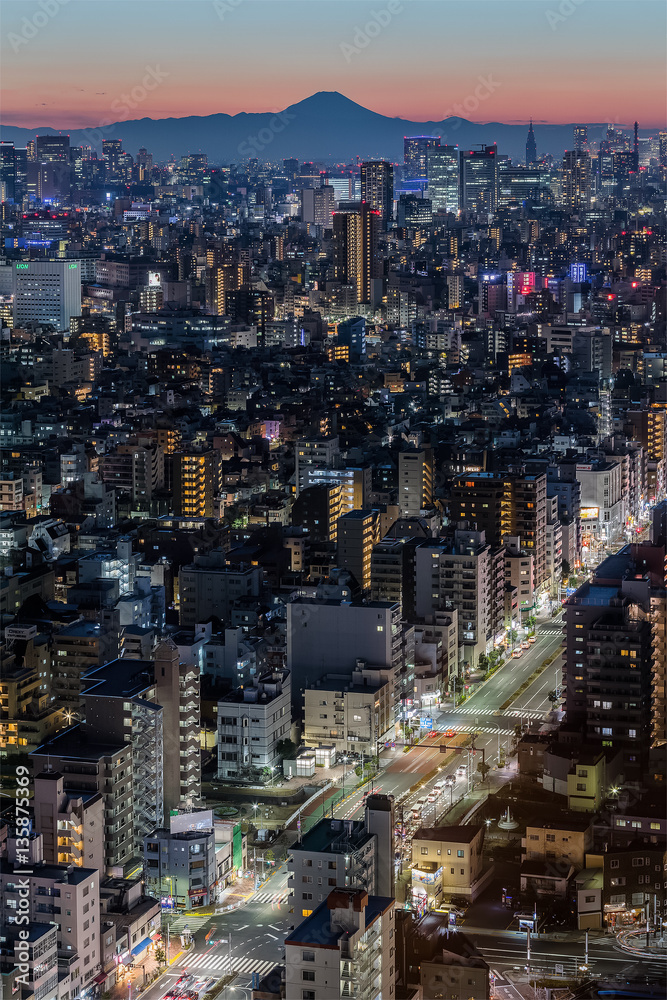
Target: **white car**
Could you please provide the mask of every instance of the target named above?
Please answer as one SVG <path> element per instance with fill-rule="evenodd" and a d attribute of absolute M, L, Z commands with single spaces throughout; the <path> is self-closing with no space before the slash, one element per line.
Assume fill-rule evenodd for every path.
<path fill-rule="evenodd" d="M 467 774 L 467 766 L 465 765 L 461 765 L 457 768 L 456 772 L 456 776 L 459 777 L 465 777 Z"/>

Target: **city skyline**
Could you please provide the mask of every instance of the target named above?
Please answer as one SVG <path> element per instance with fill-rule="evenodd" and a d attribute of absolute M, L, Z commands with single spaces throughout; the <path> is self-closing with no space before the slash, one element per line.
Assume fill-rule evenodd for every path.
<path fill-rule="evenodd" d="M 666 119 L 664 87 L 661 83 L 665 13 L 663 5 L 642 0 L 642 16 L 635 15 L 639 5 L 615 0 L 615 17 L 602 17 L 602 0 L 589 0 L 587 4 L 523 3 L 441 3 L 391 0 L 378 4 L 269 2 L 253 0 L 161 6 L 158 20 L 154 0 L 133 3 L 129 20 L 118 14 L 125 0 L 71 3 L 55 0 L 32 12 L 11 0 L 5 6 L 3 37 L 3 124 L 34 128 L 72 129 L 146 117 L 155 119 L 224 113 L 231 115 L 282 110 L 319 90 L 335 90 L 376 113 L 425 123 L 456 115 L 478 122 L 609 122 L 627 126 L 638 116 L 645 128 L 663 128 Z M 619 62 L 632 65 L 632 74 L 618 74 Z M 479 100 L 480 76 L 491 83 Z M 104 51 L 94 42 L 103 27 Z M 469 33 L 473 50 L 458 43 Z M 647 14 L 655 30 L 644 33 Z M 154 86 L 141 86 L 148 72 Z M 420 53 L 406 65 L 405 53 Z M 133 90 L 141 99 L 127 101 Z"/>

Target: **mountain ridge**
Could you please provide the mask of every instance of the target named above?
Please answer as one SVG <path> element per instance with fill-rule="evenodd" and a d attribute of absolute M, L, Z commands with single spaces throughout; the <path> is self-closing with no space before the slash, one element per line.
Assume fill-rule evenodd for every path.
<path fill-rule="evenodd" d="M 319 91 L 283 109 L 265 112 L 218 113 L 154 119 L 147 117 L 111 122 L 80 129 L 58 129 L 48 125 L 32 128 L 0 125 L 3 138 L 21 146 L 38 134 L 69 134 L 72 146 L 87 144 L 101 151 L 102 139 L 121 138 L 126 151 L 134 155 L 144 145 L 158 161 L 196 151 L 205 151 L 213 163 L 239 162 L 254 157 L 275 161 L 288 157 L 335 162 L 348 161 L 358 155 L 363 158 L 385 158 L 397 163 L 402 160 L 402 140 L 405 135 L 441 135 L 441 142 L 464 147 L 497 142 L 499 152 L 518 160 L 524 158 L 527 125 L 496 122 L 477 122 L 458 117 L 426 121 L 390 117 L 366 108 L 337 91 Z M 572 144 L 573 123 L 547 124 L 536 122 L 534 126 L 538 153 L 559 156 Z M 599 141 L 608 123 L 588 123 L 589 138 Z M 654 135 L 657 130 L 640 129 L 640 136 Z"/>

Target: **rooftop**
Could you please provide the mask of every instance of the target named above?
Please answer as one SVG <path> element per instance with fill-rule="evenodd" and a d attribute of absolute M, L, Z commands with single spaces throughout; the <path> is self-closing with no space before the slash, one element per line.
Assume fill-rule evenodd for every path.
<path fill-rule="evenodd" d="M 285 941 L 285 946 L 307 946 L 331 949 L 337 949 L 341 938 L 347 937 L 348 932 L 334 924 L 331 919 L 332 915 L 328 905 L 328 900 L 324 900 L 297 928 L 288 935 Z M 365 911 L 365 923 L 366 929 L 377 919 L 394 905 L 394 901 L 392 897 L 368 896 Z"/>

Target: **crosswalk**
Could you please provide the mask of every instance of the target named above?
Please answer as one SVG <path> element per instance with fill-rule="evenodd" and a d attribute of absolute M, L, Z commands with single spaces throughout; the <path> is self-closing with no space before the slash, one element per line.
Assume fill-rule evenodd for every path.
<path fill-rule="evenodd" d="M 252 900 L 253 902 L 266 903 L 273 903 L 279 905 L 285 903 L 290 892 L 286 890 L 282 892 L 260 892 L 253 895 Z"/>
<path fill-rule="evenodd" d="M 551 626 L 551 627 L 538 628 L 538 637 L 547 636 L 563 636 L 563 626 Z"/>
<path fill-rule="evenodd" d="M 196 954 L 188 958 L 184 965 L 188 973 L 212 975 L 221 975 L 230 971 L 230 960 L 229 955 L 223 952 L 217 952 L 217 954 L 204 953 Z M 232 956 L 231 963 L 231 970 L 237 975 L 256 973 L 264 975 L 278 963 L 269 961 L 260 961 L 251 957 L 242 958 Z"/>
<path fill-rule="evenodd" d="M 466 734 L 471 733 L 484 733 L 494 735 L 512 735 L 514 730 L 498 726 L 460 725 L 455 724 L 450 727 L 453 732 Z"/>
<path fill-rule="evenodd" d="M 545 713 L 533 710 L 529 711 L 522 711 L 519 709 L 509 709 L 501 712 L 497 709 L 476 709 L 470 706 L 461 708 L 456 710 L 456 714 L 469 715 L 474 715 L 476 718 L 505 716 L 520 717 L 532 719 L 544 719 Z M 456 724 L 450 726 L 447 722 L 448 727 L 454 730 L 458 729 Z"/>
<path fill-rule="evenodd" d="M 505 713 L 506 715 L 514 717 L 532 720 L 544 720 L 546 716 L 545 713 L 538 711 L 523 711 L 518 709 L 516 710 L 510 710 Z"/>
<path fill-rule="evenodd" d="M 472 706 L 466 706 L 452 710 L 459 714 L 481 716 L 492 716 L 497 714 L 498 710 L 493 708 L 481 709 L 477 709 Z"/>

